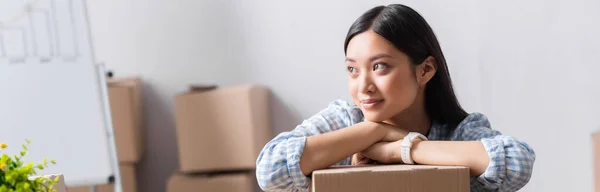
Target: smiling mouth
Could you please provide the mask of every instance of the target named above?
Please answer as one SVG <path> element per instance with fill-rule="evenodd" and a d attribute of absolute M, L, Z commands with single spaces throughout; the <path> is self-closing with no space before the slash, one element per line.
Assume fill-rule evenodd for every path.
<path fill-rule="evenodd" d="M 360 102 L 361 106 L 365 109 L 372 109 L 376 107 L 384 101 L 383 99 L 368 99 L 366 100 L 361 100 Z"/>

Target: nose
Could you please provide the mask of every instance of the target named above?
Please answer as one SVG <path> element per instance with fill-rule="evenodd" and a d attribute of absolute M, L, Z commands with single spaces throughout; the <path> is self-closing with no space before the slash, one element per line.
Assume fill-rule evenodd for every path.
<path fill-rule="evenodd" d="M 359 92 L 365 94 L 367 94 L 375 92 L 376 88 L 373 82 L 371 77 L 370 77 L 369 73 L 364 73 L 366 74 L 362 74 L 357 80 L 359 81 L 358 84 Z"/>

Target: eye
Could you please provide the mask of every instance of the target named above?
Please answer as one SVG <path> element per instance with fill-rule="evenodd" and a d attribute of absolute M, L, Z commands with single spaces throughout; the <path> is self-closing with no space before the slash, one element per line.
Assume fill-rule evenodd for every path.
<path fill-rule="evenodd" d="M 353 74 L 357 73 L 357 72 L 356 68 L 348 66 L 347 69 L 349 73 Z"/>
<path fill-rule="evenodd" d="M 380 63 L 378 63 L 373 66 L 373 70 L 380 70 L 387 69 L 387 65 Z"/>

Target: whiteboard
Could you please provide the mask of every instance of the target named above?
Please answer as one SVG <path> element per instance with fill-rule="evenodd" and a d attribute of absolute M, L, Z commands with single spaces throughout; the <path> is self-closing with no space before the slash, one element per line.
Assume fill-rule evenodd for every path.
<path fill-rule="evenodd" d="M 106 130 L 112 129 L 106 110 L 106 86 L 100 83 L 99 76 L 94 60 L 84 0 L 2 0 L 0 4 L 0 142 L 5 142 L 9 146 L 1 153 L 18 154 L 25 139 L 30 139 L 29 152 L 25 158 L 26 162 L 41 162 L 45 157 L 56 160 L 57 164 L 37 174 L 61 173 L 65 175 L 66 184 L 71 186 L 105 184 L 113 174 L 109 143 Z"/>

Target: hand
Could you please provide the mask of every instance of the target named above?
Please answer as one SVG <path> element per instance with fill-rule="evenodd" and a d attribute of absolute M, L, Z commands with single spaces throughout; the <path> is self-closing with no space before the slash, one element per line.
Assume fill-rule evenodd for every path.
<path fill-rule="evenodd" d="M 358 165 L 369 164 L 373 164 L 375 161 L 364 156 L 360 153 L 355 153 L 352 158 L 352 162 L 351 165 Z"/>
<path fill-rule="evenodd" d="M 360 158 L 367 159 L 375 161 L 386 164 L 398 163 L 402 163 L 400 154 L 401 150 L 400 142 L 403 140 L 396 140 L 398 141 L 390 142 L 384 141 L 376 143 L 359 153 L 361 155 L 356 159 L 360 160 Z M 353 166 L 354 164 L 354 157 L 353 159 Z"/>

